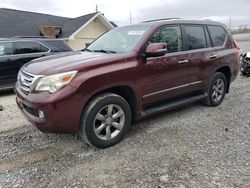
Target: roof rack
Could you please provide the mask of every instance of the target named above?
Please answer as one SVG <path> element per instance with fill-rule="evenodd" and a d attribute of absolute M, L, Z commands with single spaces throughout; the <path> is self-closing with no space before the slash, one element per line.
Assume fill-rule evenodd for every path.
<path fill-rule="evenodd" d="M 182 19 L 180 18 L 164 18 L 160 19 L 157 19 L 144 21 L 141 23 L 145 23 L 157 21 L 165 21 L 169 20 Z"/>
<path fill-rule="evenodd" d="M 48 37 L 40 36 L 15 36 L 13 37 L 11 38 L 46 38 Z"/>

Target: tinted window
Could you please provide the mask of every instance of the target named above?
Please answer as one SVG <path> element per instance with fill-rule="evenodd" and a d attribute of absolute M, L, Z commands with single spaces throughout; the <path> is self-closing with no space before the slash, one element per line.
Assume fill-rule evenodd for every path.
<path fill-rule="evenodd" d="M 48 48 L 40 44 L 39 43 L 40 47 L 40 52 L 48 52 L 50 50 Z"/>
<path fill-rule="evenodd" d="M 13 53 L 13 43 L 11 42 L 0 42 L 0 56 L 7 55 L 12 55 Z"/>
<path fill-rule="evenodd" d="M 26 41 L 28 42 L 22 41 L 22 42 L 20 41 L 15 43 L 16 47 L 16 52 L 14 53 L 19 54 L 32 53 L 47 52 L 48 50 L 47 48 L 40 44 L 36 42 L 32 42 Z"/>
<path fill-rule="evenodd" d="M 204 30 L 202 26 L 184 26 L 187 40 L 187 46 L 188 50 L 192 50 L 197 49 L 206 48 L 206 39 Z"/>
<path fill-rule="evenodd" d="M 61 52 L 68 51 L 72 51 L 72 49 L 66 44 L 62 41 L 44 41 L 45 45 L 49 47 L 53 52 Z"/>
<path fill-rule="evenodd" d="M 207 47 L 212 47 L 212 45 L 210 37 L 206 28 L 205 31 L 206 39 L 207 43 Z"/>
<path fill-rule="evenodd" d="M 149 42 L 150 43 L 166 43 L 167 45 L 167 51 L 168 53 L 181 51 L 182 50 L 182 46 L 181 33 L 180 27 L 168 26 L 164 27 L 163 27 L 157 30 L 150 39 Z"/>
<path fill-rule="evenodd" d="M 226 35 L 227 35 L 225 30 L 222 27 L 218 26 L 208 26 L 208 28 L 213 44 L 215 47 L 219 46 L 223 46 L 224 43 L 226 39 Z"/>

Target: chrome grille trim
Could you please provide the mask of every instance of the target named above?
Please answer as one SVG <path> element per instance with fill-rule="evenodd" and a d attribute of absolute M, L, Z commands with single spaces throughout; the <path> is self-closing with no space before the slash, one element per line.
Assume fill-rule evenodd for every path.
<path fill-rule="evenodd" d="M 35 75 L 25 71 L 22 68 L 19 72 L 18 77 L 18 83 L 22 91 L 26 94 L 30 93 L 32 90 L 34 86 L 33 85 L 33 84 L 38 78 L 44 76 L 42 75 Z"/>

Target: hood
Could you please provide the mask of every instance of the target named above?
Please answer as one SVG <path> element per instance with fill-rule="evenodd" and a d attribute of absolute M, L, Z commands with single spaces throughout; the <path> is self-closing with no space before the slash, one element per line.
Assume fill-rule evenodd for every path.
<path fill-rule="evenodd" d="M 76 70 L 80 70 L 91 65 L 103 63 L 113 61 L 111 60 L 116 60 L 120 58 L 125 55 L 117 54 L 107 54 L 103 53 L 85 52 L 77 51 L 79 52 L 70 52 L 53 55 L 33 60 L 23 66 L 24 70 L 33 74 L 40 75 L 48 75 L 69 71 Z"/>

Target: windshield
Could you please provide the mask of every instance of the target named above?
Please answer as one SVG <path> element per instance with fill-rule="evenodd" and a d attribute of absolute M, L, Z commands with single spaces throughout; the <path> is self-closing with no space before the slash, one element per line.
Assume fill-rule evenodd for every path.
<path fill-rule="evenodd" d="M 129 52 L 133 50 L 137 44 L 142 38 L 149 28 L 151 26 L 130 26 L 126 27 L 116 28 L 106 33 L 99 38 L 90 45 L 86 50 L 89 51 L 97 52 L 112 53 L 122 53 Z"/>

